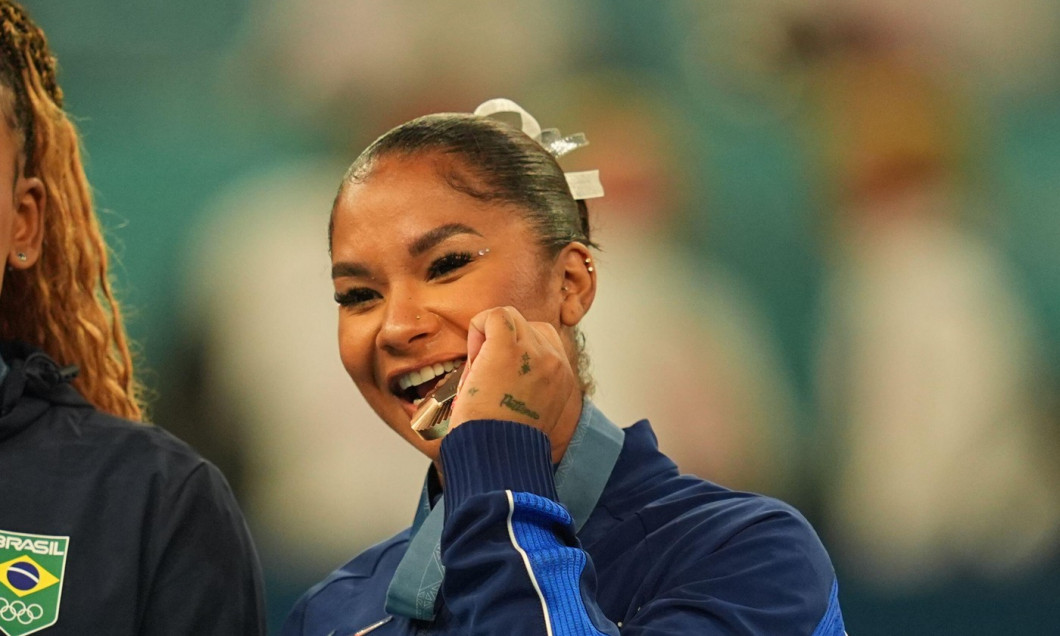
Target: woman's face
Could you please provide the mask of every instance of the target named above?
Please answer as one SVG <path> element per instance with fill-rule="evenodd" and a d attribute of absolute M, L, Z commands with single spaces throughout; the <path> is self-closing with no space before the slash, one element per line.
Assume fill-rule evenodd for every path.
<path fill-rule="evenodd" d="M 13 269 L 26 269 L 34 264 L 39 254 L 43 234 L 40 211 L 44 208 L 45 192 L 41 179 L 20 175 L 20 164 L 21 142 L 16 132 L 0 118 L 0 289 L 2 289 L 4 276 L 9 267 Z M 3 94 L 7 89 L 0 86 L 0 99 L 6 98 Z"/>
<path fill-rule="evenodd" d="M 440 441 L 423 441 L 409 426 L 417 398 L 435 385 L 434 374 L 466 358 L 468 325 L 477 312 L 497 306 L 513 306 L 529 320 L 548 322 L 560 330 L 562 272 L 544 253 L 532 231 L 512 205 L 482 202 L 454 189 L 440 176 L 446 171 L 458 170 L 464 179 L 473 178 L 453 158 L 434 153 L 410 156 L 389 156 L 377 160 L 366 181 L 348 185 L 335 204 L 332 234 L 332 275 L 339 308 L 339 348 L 343 364 L 365 398 L 388 425 L 433 460 L 437 458 Z"/>
<path fill-rule="evenodd" d="M 7 268 L 8 260 L 14 252 L 15 215 L 16 201 L 12 185 L 15 181 L 15 175 L 17 168 L 17 160 L 18 146 L 14 131 L 0 118 L 0 288 L 2 288 L 3 277 Z M 0 91 L 7 90 L 0 87 Z"/>

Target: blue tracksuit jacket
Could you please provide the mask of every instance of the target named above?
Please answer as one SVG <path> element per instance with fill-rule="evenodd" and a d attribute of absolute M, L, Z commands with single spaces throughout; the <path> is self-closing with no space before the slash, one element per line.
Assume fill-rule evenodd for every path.
<path fill-rule="evenodd" d="M 596 501 L 574 501 L 570 509 L 584 508 L 585 519 L 574 520 L 557 493 L 557 474 L 551 463 L 548 438 L 536 429 L 506 421 L 471 421 L 454 430 L 442 443 L 442 463 L 446 478 L 444 498 L 432 487 L 433 500 L 445 510 L 437 549 L 417 547 L 418 535 L 430 533 L 419 514 L 415 527 L 365 551 L 307 592 L 294 608 L 283 629 L 283 636 L 431 634 L 488 635 L 715 635 L 728 634 L 840 636 L 844 633 L 833 566 L 813 529 L 795 509 L 774 499 L 730 490 L 692 476 L 680 475 L 675 465 L 660 452 L 647 420 L 620 432 L 588 402 L 579 429 L 593 415 L 618 432 L 614 461 Z M 403 557 L 412 562 L 418 550 L 429 567 L 414 570 L 413 592 L 406 607 L 387 594 Z"/>

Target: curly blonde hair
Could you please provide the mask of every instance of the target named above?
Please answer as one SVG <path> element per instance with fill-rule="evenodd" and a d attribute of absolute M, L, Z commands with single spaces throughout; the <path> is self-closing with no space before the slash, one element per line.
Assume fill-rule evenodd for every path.
<path fill-rule="evenodd" d="M 133 420 L 143 419 L 142 389 L 133 374 L 133 364 L 119 306 L 108 278 L 108 253 L 95 212 L 81 157 L 79 133 L 62 107 L 64 97 L 56 81 L 56 62 L 43 33 L 16 2 L 0 0 L 0 110 L 21 145 L 20 165 L 23 175 L 40 178 L 47 194 L 42 216 L 44 231 L 42 255 L 36 264 L 25 270 L 14 269 L 7 274 L 0 298 L 0 333 L 6 339 L 23 341 L 39 347 L 62 364 L 77 364 L 81 371 L 73 385 L 99 410 Z"/>

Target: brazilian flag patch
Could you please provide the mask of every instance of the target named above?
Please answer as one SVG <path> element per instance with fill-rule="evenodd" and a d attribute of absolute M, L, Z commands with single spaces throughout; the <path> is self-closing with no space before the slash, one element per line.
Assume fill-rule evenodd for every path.
<path fill-rule="evenodd" d="M 27 534 L 0 530 L 0 634 L 7 636 L 21 636 L 42 630 L 56 623 L 58 618 L 69 537 Z"/>

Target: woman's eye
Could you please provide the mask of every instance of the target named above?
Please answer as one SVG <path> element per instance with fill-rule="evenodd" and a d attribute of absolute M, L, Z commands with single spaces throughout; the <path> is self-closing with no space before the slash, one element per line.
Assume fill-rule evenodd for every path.
<path fill-rule="evenodd" d="M 355 288 L 340 292 L 335 292 L 335 300 L 340 306 L 348 308 L 357 308 L 373 300 L 382 297 L 379 293 L 371 288 Z"/>
<path fill-rule="evenodd" d="M 467 252 L 455 252 L 444 255 L 433 262 L 428 269 L 428 279 L 433 279 L 442 277 L 470 263 L 473 259 L 471 253 Z"/>

